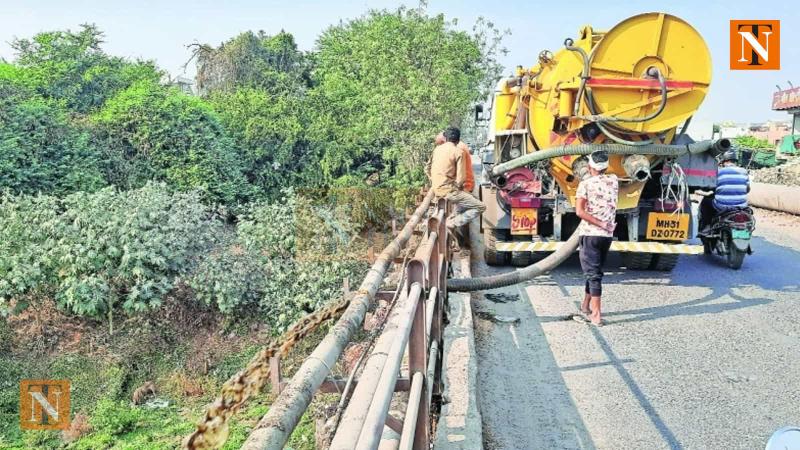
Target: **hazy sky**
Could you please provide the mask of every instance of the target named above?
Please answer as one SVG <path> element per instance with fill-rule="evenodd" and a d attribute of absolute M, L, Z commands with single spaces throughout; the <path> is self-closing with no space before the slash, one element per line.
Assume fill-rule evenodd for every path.
<path fill-rule="evenodd" d="M 477 17 L 482 16 L 513 33 L 504 41 L 509 54 L 501 60 L 509 69 L 519 64 L 531 66 L 541 49 L 557 50 L 566 37 L 575 36 L 581 25 L 590 24 L 599 29 L 607 29 L 626 17 L 637 13 L 660 10 L 677 15 L 692 24 L 705 38 L 711 51 L 714 67 L 711 91 L 694 121 L 691 133 L 705 135 L 713 121 L 729 120 L 747 122 L 775 119 L 785 120 L 789 115 L 770 111 L 771 99 L 777 83 L 786 88 L 788 79 L 800 87 L 800 52 L 794 43 L 800 43 L 800 9 L 795 2 L 760 2 L 736 0 L 713 1 L 603 2 L 582 0 L 537 2 L 529 0 L 430 0 L 428 10 L 434 13 L 442 12 L 449 18 L 458 18 L 458 27 L 469 28 Z M 417 1 L 363 0 L 358 1 L 262 0 L 174 0 L 167 2 L 144 0 L 3 0 L 0 6 L 0 58 L 13 59 L 13 53 L 8 43 L 15 37 L 28 37 L 40 31 L 78 27 L 82 23 L 96 23 L 106 34 L 106 50 L 113 54 L 154 60 L 173 75 L 179 74 L 189 54 L 185 46 L 195 41 L 218 44 L 244 30 L 263 30 L 271 34 L 284 29 L 294 34 L 302 49 L 313 49 L 318 33 L 331 24 L 360 15 L 372 8 L 394 8 L 402 4 L 417 6 Z M 729 71 L 729 19 L 781 19 L 781 71 Z"/>

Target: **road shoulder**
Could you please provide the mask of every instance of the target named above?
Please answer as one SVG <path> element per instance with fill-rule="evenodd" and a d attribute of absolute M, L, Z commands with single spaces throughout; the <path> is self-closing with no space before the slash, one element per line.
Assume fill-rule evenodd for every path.
<path fill-rule="evenodd" d="M 753 208 L 756 220 L 756 228 L 753 236 L 761 237 L 774 244 L 790 248 L 796 250 L 800 250 L 800 217 L 791 214 L 759 208 Z"/>
<path fill-rule="evenodd" d="M 475 347 L 470 293 L 450 293 L 448 297 L 448 324 L 444 330 L 443 377 L 444 386 L 442 411 L 436 432 L 434 445 L 436 449 L 461 450 L 482 449 L 482 421 L 477 405 L 476 387 L 478 374 Z M 468 251 L 464 251 L 461 257 L 453 262 L 454 276 L 460 278 L 470 277 L 470 259 Z"/>

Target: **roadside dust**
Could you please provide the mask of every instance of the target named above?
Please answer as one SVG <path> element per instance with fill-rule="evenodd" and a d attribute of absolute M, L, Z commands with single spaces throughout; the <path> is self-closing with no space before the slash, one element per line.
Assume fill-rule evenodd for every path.
<path fill-rule="evenodd" d="M 594 448 L 550 350 L 539 320 L 533 310 L 526 294 L 517 285 L 506 288 L 472 294 L 478 373 L 477 397 L 483 423 L 483 445 L 485 449 L 549 449 L 566 448 L 587 449 Z M 473 276 L 483 276 L 513 269 L 509 268 L 496 269 L 485 265 L 480 256 L 483 252 L 481 239 L 474 239 L 480 234 L 476 223 L 470 229 L 473 259 Z"/>

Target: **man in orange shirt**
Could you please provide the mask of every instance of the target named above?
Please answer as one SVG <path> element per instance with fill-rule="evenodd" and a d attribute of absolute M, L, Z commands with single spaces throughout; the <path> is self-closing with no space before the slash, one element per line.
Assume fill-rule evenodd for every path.
<path fill-rule="evenodd" d="M 447 219 L 446 224 L 458 243 L 455 247 L 461 247 L 467 242 L 466 235 L 469 231 L 464 226 L 482 214 L 487 207 L 470 192 L 474 187 L 474 180 L 469 149 L 460 139 L 460 130 L 456 128 L 448 128 L 445 132 L 435 138 L 436 146 L 426 167 L 426 173 L 431 181 L 431 187 L 438 198 L 445 198 L 453 205 L 455 210 Z"/>
<path fill-rule="evenodd" d="M 468 146 L 463 141 L 459 141 L 456 147 L 462 151 L 462 162 L 466 167 L 464 168 L 466 177 L 463 187 L 463 191 L 471 194 L 475 185 L 474 175 L 470 151 Z M 447 142 L 442 131 L 435 138 L 435 145 L 441 145 Z"/>

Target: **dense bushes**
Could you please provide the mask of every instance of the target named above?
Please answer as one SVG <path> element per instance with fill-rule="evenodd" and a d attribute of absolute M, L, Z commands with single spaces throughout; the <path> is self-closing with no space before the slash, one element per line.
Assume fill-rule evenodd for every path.
<path fill-rule="evenodd" d="M 6 306 L 9 299 L 53 289 L 58 304 L 76 314 L 95 317 L 105 315 L 110 320 L 117 306 L 129 313 L 159 306 L 166 292 L 173 288 L 177 278 L 191 270 L 198 254 L 209 247 L 220 226 L 219 222 L 208 214 L 197 193 L 169 193 L 163 185 L 149 184 L 141 189 L 122 191 L 106 188 L 95 193 L 75 193 L 61 200 L 45 196 L 5 197 L 0 205 L 0 241 L 4 247 L 0 261 L 0 306 Z"/>
<path fill-rule="evenodd" d="M 320 186 L 325 180 L 317 170 L 320 145 L 310 141 L 307 132 L 308 123 L 307 102 L 298 91 L 283 95 L 273 94 L 266 90 L 243 88 L 232 92 L 214 93 L 209 100 L 233 139 L 244 168 L 244 173 L 250 183 L 259 189 L 263 196 L 274 198 L 278 196 L 281 188 L 288 186 Z"/>
<path fill-rule="evenodd" d="M 235 243 L 226 243 L 213 251 L 202 261 L 197 271 L 189 280 L 190 286 L 194 289 L 197 299 L 209 305 L 215 305 L 223 314 L 231 314 L 236 312 L 240 307 L 242 311 L 260 302 L 268 282 L 267 277 L 267 272 L 264 267 L 269 260 L 262 255 L 248 251 Z"/>
<path fill-rule="evenodd" d="M 240 234 L 245 245 L 251 251 L 273 256 L 267 265 L 268 281 L 260 305 L 279 328 L 284 329 L 304 314 L 315 310 L 332 300 L 341 297 L 343 279 L 348 278 L 354 283 L 364 276 L 367 267 L 365 247 L 357 240 L 357 230 L 350 218 L 350 212 L 344 204 L 326 203 L 289 192 L 284 201 L 274 205 L 256 206 L 240 227 Z M 274 222 L 274 217 L 285 217 L 289 219 L 279 225 Z"/>
<path fill-rule="evenodd" d="M 499 35 L 491 24 L 479 21 L 472 33 L 461 31 L 441 16 L 429 16 L 422 10 L 402 8 L 396 11 L 372 11 L 365 16 L 330 27 L 320 35 L 315 52 L 300 51 L 290 33 L 245 32 L 217 46 L 194 45 L 199 98 L 160 84 L 165 77 L 152 63 L 107 55 L 102 49 L 103 35 L 94 25 L 84 25 L 77 31 L 46 32 L 12 42 L 17 57 L 12 64 L 0 63 L 1 125 L 0 188 L 19 193 L 63 194 L 111 185 L 125 189 L 142 187 L 148 180 L 163 181 L 175 190 L 201 190 L 206 201 L 235 204 L 255 199 L 276 199 L 285 186 L 304 186 L 412 184 L 419 186 L 423 181 L 422 168 L 431 148 L 431 136 L 448 124 L 461 122 L 472 102 L 483 98 L 500 70 L 495 58 Z"/>
<path fill-rule="evenodd" d="M 316 204 L 288 189 L 278 202 L 253 205 L 240 221 L 237 238 L 222 244 L 204 261 L 189 282 L 196 292 L 198 298 L 208 304 L 214 304 L 224 313 L 260 310 L 276 332 L 285 329 L 298 318 L 341 296 L 342 281 L 345 277 L 354 281 L 363 276 L 366 266 L 364 248 L 358 245 L 356 233 L 344 209 Z"/>
<path fill-rule="evenodd" d="M 149 184 L 142 188 L 124 191 L 105 188 L 95 193 L 75 193 L 60 199 L 50 196 L 5 196 L 0 204 L 0 309 L 8 312 L 11 298 L 21 302 L 38 294 L 53 293 L 59 306 L 78 315 L 108 319 L 110 326 L 116 312 L 134 313 L 158 307 L 180 279 L 186 279 L 200 301 L 214 306 L 226 314 L 259 311 L 277 331 L 287 326 L 300 316 L 339 296 L 343 278 L 358 279 L 366 266 L 356 241 L 356 233 L 344 210 L 316 205 L 288 190 L 280 202 L 253 205 L 242 219 L 238 233 L 207 212 L 199 193 L 172 193 L 162 184 Z"/>
<path fill-rule="evenodd" d="M 55 283 L 56 277 L 57 257 L 55 250 L 58 246 L 59 237 L 62 231 L 62 223 L 59 216 L 60 204 L 56 198 L 47 196 L 23 196 L 18 198 L 7 196 L 0 200 L 0 310 L 5 314 L 11 300 L 15 299 L 19 302 L 24 302 L 27 294 L 40 290 Z"/>

